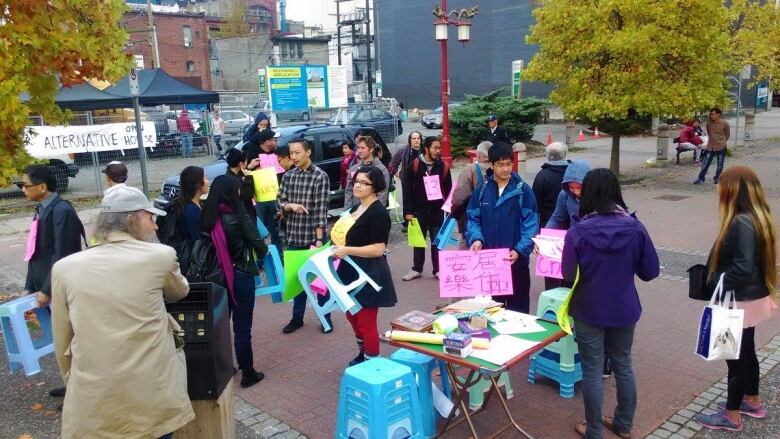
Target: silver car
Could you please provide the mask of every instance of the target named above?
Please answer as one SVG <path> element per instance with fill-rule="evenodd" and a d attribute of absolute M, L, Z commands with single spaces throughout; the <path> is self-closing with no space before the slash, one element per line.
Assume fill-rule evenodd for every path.
<path fill-rule="evenodd" d="M 226 135 L 236 135 L 241 134 L 244 126 L 253 122 L 253 118 L 242 111 L 232 110 L 221 110 L 221 116 L 224 122 L 225 132 Z"/>

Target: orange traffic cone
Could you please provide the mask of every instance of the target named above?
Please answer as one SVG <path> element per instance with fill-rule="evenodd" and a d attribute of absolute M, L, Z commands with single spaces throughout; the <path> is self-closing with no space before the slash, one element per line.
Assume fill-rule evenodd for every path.
<path fill-rule="evenodd" d="M 553 138 L 551 133 L 548 133 L 547 140 L 546 146 L 547 145 L 551 145 L 549 144 L 553 143 Z"/>
<path fill-rule="evenodd" d="M 601 137 L 599 133 L 599 131 L 597 127 L 595 127 L 595 129 L 594 133 L 592 137 L 592 139 L 600 139 Z"/>
<path fill-rule="evenodd" d="M 582 130 L 581 131 L 580 129 L 579 134 L 576 139 L 576 141 L 585 141 L 586 139 L 586 138 Z"/>

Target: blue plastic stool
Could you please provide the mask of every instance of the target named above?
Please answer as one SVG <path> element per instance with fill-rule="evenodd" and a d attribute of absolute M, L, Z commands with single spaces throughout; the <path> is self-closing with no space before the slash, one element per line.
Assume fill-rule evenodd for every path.
<path fill-rule="evenodd" d="M 384 358 L 378 357 L 346 369 L 341 382 L 335 439 L 398 439 L 402 438 L 421 439 L 425 438 L 421 413 L 421 408 L 414 375 L 409 367 Z"/>
<path fill-rule="evenodd" d="M 582 373 L 578 350 L 575 339 L 571 334 L 549 345 L 538 353 L 531 356 L 528 374 L 528 383 L 535 383 L 536 373 L 545 376 L 559 383 L 559 393 L 561 397 L 570 398 L 574 397 L 574 385 L 582 379 Z M 558 309 L 565 299 L 569 292 L 570 288 L 557 288 L 542 292 L 539 299 L 536 315 L 555 322 Z"/>
<path fill-rule="evenodd" d="M 263 239 L 267 238 L 270 234 L 267 228 L 260 219 L 261 218 L 256 218 L 256 224 L 260 237 Z"/>
<path fill-rule="evenodd" d="M 54 352 L 54 348 L 50 314 L 48 309 L 38 307 L 36 296 L 28 295 L 0 305 L 0 317 L 11 374 L 23 367 L 27 377 L 40 372 L 39 358 Z M 33 341 L 24 317 L 24 312 L 34 310 L 40 323 L 44 335 L 39 339 Z"/>
<path fill-rule="evenodd" d="M 444 394 L 450 397 L 449 386 L 444 363 L 424 354 L 405 349 L 399 349 L 390 356 L 392 360 L 404 365 L 410 367 L 416 378 L 420 403 L 422 411 L 423 432 L 428 437 L 432 437 L 436 435 L 436 411 L 433 406 L 432 385 L 432 372 L 437 366 L 440 371 L 441 387 Z"/>
<path fill-rule="evenodd" d="M 451 249 L 457 249 L 460 241 L 452 236 L 454 232 L 456 224 L 455 218 L 448 215 L 444 219 L 439 232 L 432 243 L 434 245 L 440 250 Z"/>
<path fill-rule="evenodd" d="M 484 405 L 484 397 L 486 392 L 490 389 L 491 383 L 489 379 L 484 377 L 480 377 L 480 380 L 468 389 L 469 399 L 469 408 L 475 410 Z M 513 396 L 513 390 L 508 372 L 505 371 L 499 375 L 497 382 L 499 387 L 503 386 L 506 398 L 510 400 Z"/>
<path fill-rule="evenodd" d="M 284 270 L 278 250 L 275 245 L 269 245 L 267 254 L 264 259 L 264 267 L 263 269 L 267 279 L 268 285 L 263 285 L 261 276 L 255 276 L 255 292 L 256 296 L 266 295 L 270 295 L 273 303 L 278 303 L 282 302 L 282 293 L 284 289 L 285 281 L 284 276 Z"/>

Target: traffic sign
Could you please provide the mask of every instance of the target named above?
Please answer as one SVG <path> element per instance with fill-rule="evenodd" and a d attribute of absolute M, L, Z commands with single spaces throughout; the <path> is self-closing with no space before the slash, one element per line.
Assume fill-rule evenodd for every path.
<path fill-rule="evenodd" d="M 140 90 L 138 79 L 138 73 L 136 68 L 131 68 L 129 76 L 129 84 L 130 92 L 131 96 L 139 96 Z"/>

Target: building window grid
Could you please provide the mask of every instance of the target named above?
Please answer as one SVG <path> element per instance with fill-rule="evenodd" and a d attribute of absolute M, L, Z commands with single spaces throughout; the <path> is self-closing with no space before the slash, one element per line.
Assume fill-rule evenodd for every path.
<path fill-rule="evenodd" d="M 183 32 L 184 46 L 187 47 L 192 47 L 192 27 L 188 25 L 186 25 L 182 27 Z"/>
<path fill-rule="evenodd" d="M 186 61 L 186 66 L 187 72 L 195 72 L 195 62 L 193 61 Z"/>

